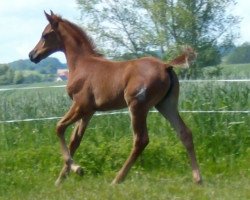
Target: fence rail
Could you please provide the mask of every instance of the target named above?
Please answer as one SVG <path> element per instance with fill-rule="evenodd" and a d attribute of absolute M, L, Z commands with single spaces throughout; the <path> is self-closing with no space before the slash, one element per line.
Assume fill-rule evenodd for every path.
<path fill-rule="evenodd" d="M 192 111 L 184 110 L 179 112 L 184 113 L 190 113 L 207 114 L 217 113 L 220 114 L 250 114 L 250 110 L 242 111 L 235 111 L 221 110 L 215 111 L 217 110 L 205 111 L 198 110 L 196 111 Z M 36 118 L 23 119 L 0 121 L 0 124 L 9 123 L 25 122 L 38 121 L 55 120 L 61 119 L 63 117 L 59 117 L 55 116 L 54 117 Z M 97 113 L 93 116 L 103 116 L 112 115 L 125 114 L 129 114 L 129 112 L 127 111 L 117 111 L 113 112 L 107 112 Z M 156 113 L 159 111 L 153 110 L 149 112 L 152 113 Z"/>
<path fill-rule="evenodd" d="M 181 80 L 178 82 L 183 83 L 198 83 L 205 82 L 203 83 L 210 82 L 216 82 L 220 83 L 225 82 L 230 82 L 234 83 L 239 82 L 250 82 L 250 79 L 223 79 L 219 80 Z M 26 87 L 22 87 L 18 88 L 20 87 L 6 88 L 0 88 L 0 92 L 16 90 L 26 90 L 39 89 L 56 88 L 63 88 L 67 86 L 65 85 L 57 85 L 53 86 L 44 86 Z"/>
<path fill-rule="evenodd" d="M 62 88 L 67 86 L 65 85 L 57 85 L 55 86 L 44 86 L 30 87 L 23 87 L 17 88 L 19 87 L 15 88 L 0 88 L 0 92 L 8 91 L 17 90 L 28 90 L 41 89 L 56 88 Z"/>

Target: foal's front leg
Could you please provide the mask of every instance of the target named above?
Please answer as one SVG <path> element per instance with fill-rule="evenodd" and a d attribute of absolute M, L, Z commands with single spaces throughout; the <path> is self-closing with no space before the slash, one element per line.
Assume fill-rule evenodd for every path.
<path fill-rule="evenodd" d="M 62 153 L 65 164 L 68 168 L 69 169 L 65 168 L 65 174 L 68 170 L 73 169 L 77 167 L 75 166 L 69 150 L 66 144 L 65 136 L 64 136 L 66 128 L 70 125 L 77 121 L 81 118 L 80 110 L 79 106 L 78 106 L 74 103 L 71 107 L 69 111 L 67 113 L 58 123 L 56 129 L 57 135 L 59 138 Z M 58 185 L 62 180 L 60 175 L 55 184 Z M 64 175 L 64 172 L 61 174 Z"/>
<path fill-rule="evenodd" d="M 73 159 L 73 157 L 75 152 L 79 146 L 81 141 L 84 134 L 89 121 L 93 115 L 93 113 L 89 113 L 91 114 L 85 114 L 82 119 L 78 122 L 71 135 L 71 137 L 69 147 L 70 154 Z M 70 171 L 71 170 L 75 172 L 80 175 L 83 175 L 83 171 L 81 167 L 76 165 L 71 166 L 71 169 L 69 165 L 65 164 L 64 165 L 56 182 L 56 185 L 63 181 L 62 180 L 66 178 Z"/>
<path fill-rule="evenodd" d="M 55 183 L 55 185 L 59 185 L 68 175 L 71 169 L 71 166 L 65 163 L 60 173 L 58 178 Z M 81 120 L 76 126 L 72 133 L 72 137 L 74 135 L 77 135 L 79 133 L 81 125 Z M 73 158 L 73 154 L 72 154 L 70 149 L 69 149 L 71 157 Z M 81 174 L 81 172 L 78 168 L 78 174 Z"/>

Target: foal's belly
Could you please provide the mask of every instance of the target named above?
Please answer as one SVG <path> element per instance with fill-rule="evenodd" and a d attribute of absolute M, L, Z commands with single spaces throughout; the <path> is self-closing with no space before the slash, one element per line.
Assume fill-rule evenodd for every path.
<path fill-rule="evenodd" d="M 120 96 L 113 98 L 115 97 L 105 97 L 95 98 L 95 108 L 93 108 L 97 111 L 104 111 L 120 109 L 127 107 L 126 101 L 125 100 L 123 96 L 124 95 L 120 95 Z"/>

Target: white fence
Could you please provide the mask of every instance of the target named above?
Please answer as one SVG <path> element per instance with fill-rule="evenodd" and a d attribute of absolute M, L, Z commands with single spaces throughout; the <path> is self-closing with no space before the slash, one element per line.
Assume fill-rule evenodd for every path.
<path fill-rule="evenodd" d="M 233 82 L 231 83 L 240 82 L 250 82 L 250 79 L 224 79 L 220 80 L 181 80 L 178 82 L 183 83 L 193 83 L 210 82 L 216 82 L 220 83 L 225 82 Z M 16 90 L 23 90 L 38 89 L 55 88 L 63 88 L 67 86 L 65 85 L 57 85 L 53 86 L 45 86 L 29 87 L 22 87 L 18 88 L 20 87 L 6 88 L 0 88 L 0 92 Z"/>

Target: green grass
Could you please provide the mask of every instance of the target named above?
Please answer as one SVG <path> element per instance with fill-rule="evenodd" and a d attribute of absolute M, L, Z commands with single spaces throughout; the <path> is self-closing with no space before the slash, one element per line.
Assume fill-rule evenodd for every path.
<path fill-rule="evenodd" d="M 109 185 L 128 155 L 132 144 L 132 139 L 129 125 L 129 117 L 125 115 L 94 117 L 90 124 L 83 141 L 75 157 L 76 162 L 85 168 L 85 177 L 79 177 L 73 173 L 59 189 L 54 186 L 54 182 L 61 168 L 62 163 L 58 141 L 54 133 L 55 121 L 49 122 L 25 122 L 6 125 L 1 125 L 1 144 L 0 199 L 110 199 L 218 199 L 248 199 L 250 194 L 248 189 L 250 177 L 249 161 L 250 153 L 250 133 L 247 126 L 250 122 L 249 116 L 245 115 L 234 116 L 234 118 L 243 120 L 244 123 L 230 126 L 226 123 L 216 123 L 212 130 L 207 121 L 202 129 L 193 127 L 198 114 L 190 116 L 186 114 L 182 116 L 193 130 L 198 157 L 204 180 L 204 184 L 200 187 L 192 183 L 191 172 L 185 150 L 165 120 L 156 113 L 151 113 L 148 122 L 150 137 L 150 144 L 131 171 L 124 184 L 113 187 Z M 220 118 L 218 114 L 213 117 Z"/>
<path fill-rule="evenodd" d="M 52 116 L 62 116 L 66 112 L 69 107 L 71 103 L 69 98 L 64 88 L 49 88 L 47 89 L 42 89 L 20 90 L 13 90 L 2 92 L 1 91 L 0 114 L 0 120 L 22 119 L 31 118 L 40 118 Z"/>
<path fill-rule="evenodd" d="M 47 199 L 51 200 L 58 199 L 64 199 L 68 200 L 75 199 L 97 200 L 102 199 L 109 200 L 146 199 L 164 200 L 181 199 L 190 200 L 213 199 L 217 200 L 226 199 L 236 199 L 240 200 L 249 199 L 250 195 L 248 190 L 249 180 L 245 177 L 241 177 L 241 181 L 232 179 L 229 181 L 223 181 L 223 176 L 216 176 L 208 180 L 201 186 L 197 186 L 187 180 L 187 176 L 169 178 L 171 177 L 166 178 L 158 173 L 151 172 L 151 174 L 145 173 L 136 173 L 132 172 L 128 180 L 121 185 L 111 186 L 109 182 L 109 175 L 105 175 L 105 177 L 85 177 L 83 181 L 77 178 L 68 180 L 64 185 L 58 188 L 54 187 L 51 178 L 46 176 L 35 178 L 39 179 L 38 184 L 32 185 L 30 183 L 31 191 L 26 192 L 22 189 L 16 189 L 9 195 L 10 199 L 28 199 L 32 200 L 37 199 Z M 33 182 L 34 178 L 28 181 Z M 45 182 L 47 184 L 40 184 Z"/>
<path fill-rule="evenodd" d="M 208 199 L 240 200 L 250 199 L 249 187 L 250 183 L 250 170 L 249 166 L 250 152 L 250 115 L 245 113 L 228 113 L 224 114 L 212 113 L 203 114 L 197 113 L 181 113 L 183 118 L 193 132 L 197 154 L 205 184 L 198 186 L 192 182 L 191 170 L 185 150 L 169 125 L 158 113 L 150 113 L 148 119 L 148 127 L 150 135 L 150 143 L 131 171 L 123 184 L 115 186 L 109 185 L 127 157 L 132 146 L 132 138 L 129 115 L 95 116 L 91 121 L 80 147 L 75 156 L 75 161 L 85 168 L 85 175 L 81 178 L 72 173 L 65 183 L 58 188 L 53 185 L 63 164 L 60 152 L 58 139 L 55 134 L 55 127 L 57 120 L 13 123 L 0 123 L 0 199 L 43 199 L 132 199 Z M 64 88 L 52 88 L 35 90 L 7 91 L 1 93 L 0 110 L 0 120 L 20 119 L 55 116 L 62 116 L 70 104 Z M 250 106 L 249 96 L 250 88 L 249 82 L 241 83 L 217 83 L 210 82 L 198 84 L 181 84 L 180 110 L 249 110 Z M 70 127 L 67 133 L 67 141 L 73 127 Z"/>

